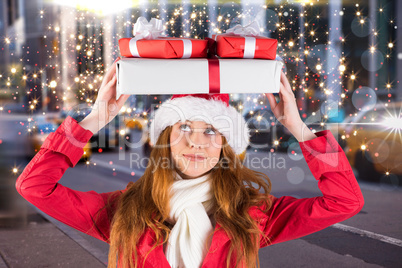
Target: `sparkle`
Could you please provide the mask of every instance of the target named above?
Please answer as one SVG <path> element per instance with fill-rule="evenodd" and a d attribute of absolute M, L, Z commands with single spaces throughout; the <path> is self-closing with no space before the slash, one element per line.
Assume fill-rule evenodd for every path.
<path fill-rule="evenodd" d="M 57 86 L 57 82 L 54 80 L 53 80 L 49 83 L 49 87 L 52 88 L 56 88 Z"/>

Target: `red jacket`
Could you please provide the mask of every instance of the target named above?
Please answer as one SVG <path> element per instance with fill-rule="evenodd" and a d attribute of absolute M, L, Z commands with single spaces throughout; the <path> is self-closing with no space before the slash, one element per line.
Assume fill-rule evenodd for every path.
<path fill-rule="evenodd" d="M 271 195 L 272 206 L 266 215 L 255 207 L 250 208 L 250 215 L 259 222 L 259 228 L 270 237 L 272 244 L 283 242 L 301 237 L 323 229 L 335 223 L 346 220 L 359 212 L 364 204 L 363 196 L 345 154 L 329 130 L 314 133 L 319 137 L 299 143 L 306 161 L 312 173 L 316 179 L 323 196 L 299 199 L 288 196 L 277 198 Z M 74 167 L 83 154 L 83 148 L 93 134 L 89 131 L 84 129 L 71 117 L 67 117 L 59 128 L 48 136 L 40 150 L 25 168 L 17 180 L 16 185 L 17 190 L 24 198 L 44 212 L 58 220 L 80 231 L 106 242 L 109 238 L 111 218 L 106 210 L 102 210 L 94 225 L 95 216 L 99 209 L 103 208 L 109 196 L 113 193 L 120 195 L 122 191 L 99 194 L 93 191 L 83 192 L 70 189 L 58 183 L 60 179 L 69 167 Z M 220 226 L 217 221 L 210 249 L 202 264 L 202 268 L 213 267 L 225 267 L 225 263 L 230 241 L 224 230 L 217 230 Z M 164 254 L 163 247 L 159 246 L 148 255 L 144 267 L 170 267 Z M 152 246 L 154 235 L 152 229 L 147 229 L 138 242 L 141 268 L 143 263 L 143 258 Z M 261 240 L 260 247 L 269 246 Z"/>

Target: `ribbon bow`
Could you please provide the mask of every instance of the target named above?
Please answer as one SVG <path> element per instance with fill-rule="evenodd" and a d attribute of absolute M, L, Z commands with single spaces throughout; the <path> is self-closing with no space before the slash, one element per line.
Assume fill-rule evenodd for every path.
<path fill-rule="evenodd" d="M 240 25 L 239 24 L 227 30 L 226 29 L 226 33 L 235 35 L 246 36 L 259 36 L 260 29 L 259 25 L 257 21 L 253 21 L 253 22 L 244 27 Z"/>
<path fill-rule="evenodd" d="M 151 40 L 149 39 L 154 39 L 158 38 L 161 34 L 163 30 L 162 20 L 161 20 L 154 18 L 152 18 L 149 23 L 145 17 L 139 17 L 134 25 L 133 33 L 135 37 L 134 40 L 146 39 Z"/>

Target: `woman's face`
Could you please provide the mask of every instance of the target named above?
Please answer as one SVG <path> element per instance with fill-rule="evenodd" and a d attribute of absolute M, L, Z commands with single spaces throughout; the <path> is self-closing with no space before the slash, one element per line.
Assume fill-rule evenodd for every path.
<path fill-rule="evenodd" d="M 190 179 L 199 177 L 208 172 L 218 163 L 222 147 L 222 135 L 210 125 L 202 121 L 190 121 L 182 122 L 180 121 L 173 126 L 170 138 L 171 150 L 173 160 L 178 172 L 182 177 L 184 179 Z"/>

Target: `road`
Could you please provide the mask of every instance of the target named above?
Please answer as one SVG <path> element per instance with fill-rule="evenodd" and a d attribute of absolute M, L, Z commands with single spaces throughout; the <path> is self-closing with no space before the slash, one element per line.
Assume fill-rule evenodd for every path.
<path fill-rule="evenodd" d="M 295 240 L 286 242 L 261 249 L 259 253 L 261 267 L 402 267 L 402 215 L 401 211 L 402 195 L 402 189 L 384 185 L 359 182 L 365 199 L 365 206 L 357 215 L 341 223 L 311 235 Z M 146 162 L 141 162 L 142 156 L 140 149 L 132 149 L 124 153 L 112 152 L 94 153 L 89 166 L 82 163 L 73 168 L 68 169 L 60 182 L 67 187 L 82 191 L 94 190 L 98 192 L 106 192 L 124 188 L 129 181 L 136 181 L 142 174 Z M 261 160 L 266 164 L 264 168 L 256 169 L 267 174 L 272 182 L 272 194 L 278 197 L 285 195 L 290 195 L 298 198 L 311 197 L 321 195 L 316 182 L 301 154 L 271 153 L 264 151 L 257 152 L 249 151 L 247 157 Z M 108 245 L 73 229 L 52 219 L 52 222 L 106 265 L 108 250 Z M 22 160 L 16 164 L 23 168 L 28 162 Z M 139 132 L 133 136 L 139 139 Z"/>

